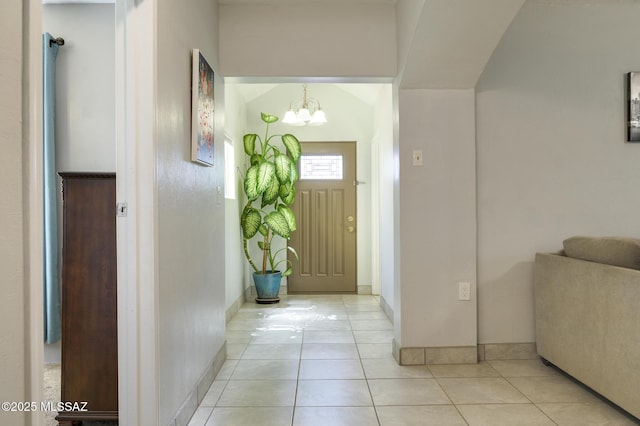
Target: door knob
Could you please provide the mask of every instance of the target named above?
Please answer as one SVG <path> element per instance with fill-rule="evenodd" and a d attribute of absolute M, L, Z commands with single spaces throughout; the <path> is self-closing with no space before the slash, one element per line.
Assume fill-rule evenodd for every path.
<path fill-rule="evenodd" d="M 354 232 L 354 228 L 353 226 L 349 226 L 347 229 L 349 233 L 353 233 Z"/>

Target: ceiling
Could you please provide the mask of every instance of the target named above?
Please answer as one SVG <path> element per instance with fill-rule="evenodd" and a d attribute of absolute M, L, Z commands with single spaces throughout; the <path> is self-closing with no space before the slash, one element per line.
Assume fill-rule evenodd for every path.
<path fill-rule="evenodd" d="M 525 0 L 434 0 L 426 1 L 421 5 L 403 13 L 403 10 L 420 3 L 403 0 L 399 0 L 397 8 L 399 40 L 403 40 L 402 32 L 408 32 L 404 38 L 409 42 L 399 46 L 400 54 L 404 61 L 399 65 L 403 66 L 400 87 L 406 89 L 459 89 L 474 88 L 492 53 Z"/>

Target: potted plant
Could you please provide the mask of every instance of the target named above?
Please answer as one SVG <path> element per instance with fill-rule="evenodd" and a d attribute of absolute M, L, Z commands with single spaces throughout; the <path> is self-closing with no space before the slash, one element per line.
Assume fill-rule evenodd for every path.
<path fill-rule="evenodd" d="M 288 250 L 298 259 L 296 251 L 286 243 L 296 226 L 294 214 L 290 207 L 295 198 L 295 183 L 298 178 L 297 166 L 301 153 L 301 146 L 297 138 L 291 134 L 269 135 L 269 125 L 278 121 L 278 117 L 261 112 L 261 120 L 266 123 L 266 130 L 263 138 L 253 132 L 243 136 L 244 152 L 250 160 L 250 165 L 244 176 L 243 188 L 247 200 L 241 215 L 240 222 L 242 230 L 244 254 L 253 271 L 253 276 L 257 294 L 256 303 L 276 303 L 280 300 L 278 295 L 282 276 L 289 276 L 292 271 L 291 261 L 279 258 Z M 258 263 L 254 262 L 248 241 L 256 239 L 260 258 Z M 284 239 L 286 245 L 282 248 L 274 248 L 273 244 L 276 237 Z M 278 269 L 281 263 L 285 264 L 284 272 Z M 278 140 L 283 144 L 273 144 Z"/>

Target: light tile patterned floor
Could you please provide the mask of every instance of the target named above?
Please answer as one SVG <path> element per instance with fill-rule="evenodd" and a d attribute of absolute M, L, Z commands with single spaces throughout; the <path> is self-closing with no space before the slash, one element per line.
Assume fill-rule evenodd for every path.
<path fill-rule="evenodd" d="M 517 426 L 524 425 L 633 425 L 640 422 L 605 401 L 554 368 L 546 367 L 538 360 L 511 360 L 483 362 L 472 365 L 399 366 L 391 355 L 392 326 L 379 306 L 379 301 L 375 296 L 339 295 L 285 296 L 278 305 L 245 304 L 227 326 L 228 358 L 189 424 L 193 426 L 230 426 L 267 425 L 282 426 L 459 425 Z"/>

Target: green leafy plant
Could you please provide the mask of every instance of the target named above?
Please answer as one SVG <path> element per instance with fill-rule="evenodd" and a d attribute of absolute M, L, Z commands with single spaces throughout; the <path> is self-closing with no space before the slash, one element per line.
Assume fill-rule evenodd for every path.
<path fill-rule="evenodd" d="M 286 262 L 287 267 L 282 276 L 289 276 L 292 271 L 291 263 L 288 259 L 276 260 L 281 251 L 289 250 L 298 259 L 296 251 L 287 245 L 283 248 L 272 252 L 273 237 L 278 236 L 288 240 L 296 227 L 295 217 L 290 207 L 295 199 L 295 183 L 298 179 L 297 164 L 301 154 L 301 145 L 297 138 L 291 134 L 269 135 L 269 125 L 278 121 L 278 117 L 269 114 L 261 113 L 261 120 L 266 123 L 266 130 L 263 138 L 253 132 L 243 136 L 244 152 L 250 160 L 250 166 L 245 173 L 243 185 L 247 201 L 243 209 L 240 221 L 242 229 L 244 254 L 254 271 L 264 274 L 270 271 L 276 271 L 280 263 Z M 256 267 L 247 243 L 254 238 L 258 239 L 257 244 L 261 253 L 261 268 Z M 281 140 L 283 149 L 273 144 L 273 139 L 277 137 Z"/>

